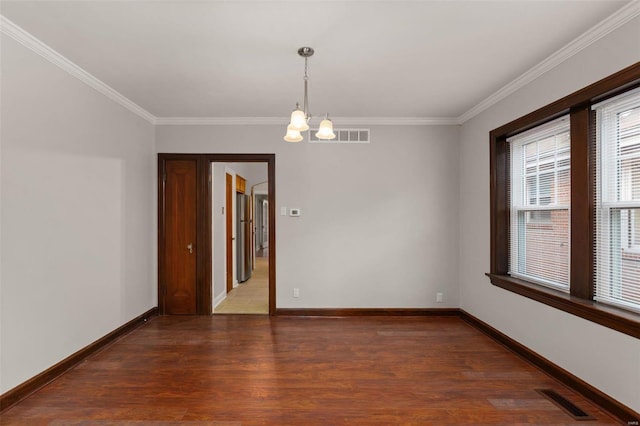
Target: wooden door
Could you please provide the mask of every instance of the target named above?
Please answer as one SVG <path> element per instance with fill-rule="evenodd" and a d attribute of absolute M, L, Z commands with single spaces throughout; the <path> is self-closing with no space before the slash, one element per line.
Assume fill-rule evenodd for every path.
<path fill-rule="evenodd" d="M 165 166 L 165 277 L 164 314 L 196 314 L 197 305 L 196 286 L 196 239 L 197 233 L 196 210 L 196 184 L 197 162 L 190 160 L 167 160 Z"/>
<path fill-rule="evenodd" d="M 236 192 L 239 193 L 245 194 L 246 192 L 246 179 L 238 175 L 236 175 Z"/>
<path fill-rule="evenodd" d="M 226 216 L 226 290 L 228 294 L 233 288 L 233 212 L 233 178 L 231 174 L 226 174 L 226 210 L 225 208 Z"/>

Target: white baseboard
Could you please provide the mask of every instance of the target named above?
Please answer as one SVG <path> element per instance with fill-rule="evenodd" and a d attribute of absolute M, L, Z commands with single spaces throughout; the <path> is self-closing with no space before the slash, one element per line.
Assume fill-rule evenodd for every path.
<path fill-rule="evenodd" d="M 214 308 L 215 309 L 220 303 L 226 299 L 227 294 L 228 293 L 224 292 L 215 297 L 213 302 Z"/>

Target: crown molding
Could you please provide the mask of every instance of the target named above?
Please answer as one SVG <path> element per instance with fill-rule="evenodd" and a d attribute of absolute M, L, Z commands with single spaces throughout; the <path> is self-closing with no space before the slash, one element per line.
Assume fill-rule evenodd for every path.
<path fill-rule="evenodd" d="M 332 120 L 340 125 L 384 125 L 417 126 L 440 125 L 460 125 L 484 111 L 605 36 L 640 15 L 640 0 L 632 1 L 517 78 L 506 85 L 458 117 L 333 117 Z M 157 117 L 152 114 L 51 48 L 0 14 L 0 31 L 41 56 L 115 102 L 154 125 L 286 125 L 288 118 L 280 117 Z"/>
<path fill-rule="evenodd" d="M 289 118 L 285 117 L 156 117 L 155 124 L 158 125 L 287 125 Z"/>
<path fill-rule="evenodd" d="M 286 125 L 289 119 L 288 117 L 157 117 L 152 114 L 65 57 L 17 25 L 4 16 L 0 14 L 0 31 L 78 79 L 113 101 L 119 104 L 154 125 Z M 452 117 L 334 117 L 333 120 L 343 126 L 348 125 L 401 125 L 405 126 L 446 125 L 459 125 L 458 118 Z"/>
<path fill-rule="evenodd" d="M 332 121 L 336 124 L 341 126 L 348 125 L 361 125 L 374 126 L 378 125 L 401 126 L 419 126 L 442 125 L 459 125 L 457 117 L 331 117 Z"/>
<path fill-rule="evenodd" d="M 604 20 L 594 26 L 526 72 L 521 75 L 461 115 L 457 119 L 458 124 L 462 124 L 494 105 L 576 54 L 613 31 L 640 15 L 640 1 L 636 0 L 632 1 Z"/>
<path fill-rule="evenodd" d="M 0 15 L 0 31 L 31 50 L 89 86 L 105 96 L 129 110 L 152 124 L 155 124 L 155 117 L 150 113 L 123 95 L 80 67 L 27 32 L 2 15 Z"/>
<path fill-rule="evenodd" d="M 280 125 L 284 126 L 288 123 L 289 117 L 158 117 L 154 120 L 156 125 Z M 458 125 L 458 119 L 454 117 L 444 117 L 440 118 L 436 117 L 331 117 L 332 121 L 337 125 L 342 126 L 357 125 L 362 126 L 366 125 L 411 126 L 444 125 Z"/>

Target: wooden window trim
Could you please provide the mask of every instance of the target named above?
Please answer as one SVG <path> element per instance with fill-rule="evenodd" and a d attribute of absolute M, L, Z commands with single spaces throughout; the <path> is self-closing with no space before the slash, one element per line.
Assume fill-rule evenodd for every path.
<path fill-rule="evenodd" d="M 492 284 L 537 301 L 640 339 L 640 315 L 593 301 L 594 278 L 593 273 L 593 255 L 595 204 L 594 123 L 591 105 L 636 87 L 640 86 L 640 61 L 616 73 L 533 112 L 495 129 L 490 132 L 490 180 L 491 254 L 489 278 Z M 565 293 L 512 277 L 508 275 L 509 239 L 509 205 L 508 194 L 509 174 L 508 137 L 545 123 L 565 114 L 571 114 L 571 213 L 570 294 Z"/>

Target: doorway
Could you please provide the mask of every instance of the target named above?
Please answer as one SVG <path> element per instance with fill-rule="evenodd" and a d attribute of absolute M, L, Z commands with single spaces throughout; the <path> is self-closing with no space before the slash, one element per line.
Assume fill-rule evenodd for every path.
<path fill-rule="evenodd" d="M 182 154 L 160 153 L 158 159 L 158 303 L 160 314 L 170 314 L 174 313 L 168 304 L 169 296 L 176 286 L 176 278 L 184 274 L 172 272 L 171 265 L 176 255 L 176 248 L 172 247 L 169 233 L 173 232 L 177 235 L 182 235 L 182 229 L 171 231 L 171 223 L 183 223 L 175 217 L 174 212 L 179 203 L 191 203 L 181 195 L 187 191 L 195 191 L 195 241 L 190 247 L 182 248 L 188 251 L 196 273 L 190 280 L 194 294 L 190 300 L 195 306 L 195 312 L 184 312 L 193 314 L 210 315 L 213 311 L 213 281 L 212 277 L 213 259 L 212 217 L 213 207 L 211 163 L 265 163 L 267 167 L 267 196 L 266 203 L 268 235 L 267 239 L 268 253 L 266 257 L 268 264 L 265 272 L 268 291 L 268 314 L 274 316 L 276 308 L 275 249 L 275 154 Z M 174 161 L 186 161 L 195 166 L 195 183 L 191 181 L 186 182 L 190 189 L 181 189 L 182 181 L 173 181 L 167 174 L 174 166 Z M 253 234 L 248 241 L 255 241 Z M 175 244 L 180 247 L 181 240 Z M 173 191 L 173 197 L 168 191 Z"/>
<path fill-rule="evenodd" d="M 268 198 L 267 194 L 260 192 L 259 194 L 256 190 L 255 199 L 255 226 L 256 232 L 255 237 L 256 257 L 268 257 L 268 237 L 269 233 L 268 224 Z"/>
<path fill-rule="evenodd" d="M 258 220 L 262 220 L 262 214 L 256 215 L 257 192 L 266 199 L 268 191 L 267 163 L 251 163 L 233 162 L 229 163 L 213 162 L 211 165 L 213 201 L 212 207 L 213 239 L 213 314 L 265 314 L 269 312 L 268 295 L 268 269 L 269 263 L 267 257 L 256 258 L 256 242 L 258 226 Z"/>

